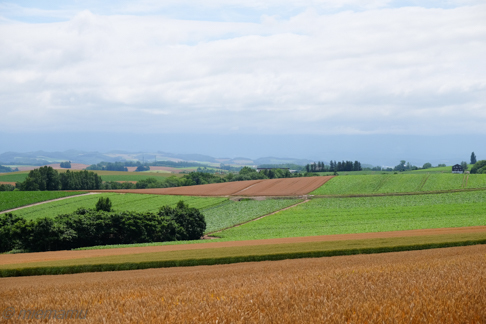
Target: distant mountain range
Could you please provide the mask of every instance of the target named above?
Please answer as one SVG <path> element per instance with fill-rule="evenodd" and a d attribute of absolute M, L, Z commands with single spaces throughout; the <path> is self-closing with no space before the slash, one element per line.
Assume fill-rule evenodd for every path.
<path fill-rule="evenodd" d="M 38 151 L 25 153 L 13 152 L 0 153 L 0 165 L 42 165 L 65 161 L 70 161 L 74 163 L 91 164 L 95 164 L 103 161 L 108 162 L 139 161 L 143 162 L 164 161 L 190 161 L 206 163 L 241 165 L 281 164 L 286 163 L 292 163 L 300 165 L 304 165 L 315 162 L 307 159 L 268 157 L 259 158 L 254 160 L 249 158 L 242 157 L 232 158 L 215 158 L 210 156 L 199 154 L 177 154 L 159 151 L 155 152 L 144 152 L 110 151 L 106 153 L 94 152 L 89 152 L 72 150 L 61 152 L 54 152 Z"/>

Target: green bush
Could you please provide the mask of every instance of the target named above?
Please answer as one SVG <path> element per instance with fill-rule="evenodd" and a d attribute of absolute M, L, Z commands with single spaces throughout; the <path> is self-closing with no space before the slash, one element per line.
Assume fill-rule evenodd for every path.
<path fill-rule="evenodd" d="M 477 173 L 484 173 L 484 172 L 486 169 L 486 160 L 479 160 L 481 161 L 477 161 L 472 168 L 471 167 L 470 173 L 474 174 Z"/>
<path fill-rule="evenodd" d="M 112 211 L 112 203 L 108 197 L 105 198 L 101 196 L 96 204 L 96 211 L 103 211 L 108 212 Z"/>

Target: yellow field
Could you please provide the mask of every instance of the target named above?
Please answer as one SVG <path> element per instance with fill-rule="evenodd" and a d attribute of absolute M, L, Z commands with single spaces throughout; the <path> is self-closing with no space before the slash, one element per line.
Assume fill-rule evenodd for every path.
<path fill-rule="evenodd" d="M 0 279 L 0 312 L 12 306 L 16 317 L 21 309 L 51 310 L 72 309 L 88 309 L 86 323 L 124 323 L 128 322 L 149 323 L 365 323 L 486 323 L 486 266 L 486 246 L 476 246 L 381 254 L 293 260 L 226 265 L 84 274 Z"/>

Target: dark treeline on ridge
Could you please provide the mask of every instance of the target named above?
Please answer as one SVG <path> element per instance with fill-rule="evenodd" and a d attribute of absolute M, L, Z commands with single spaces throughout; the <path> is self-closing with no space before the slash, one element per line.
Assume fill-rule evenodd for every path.
<path fill-rule="evenodd" d="M 362 171 L 361 163 L 358 161 L 347 161 L 337 162 L 331 160 L 328 165 L 323 162 L 319 162 L 305 165 L 306 172 L 330 172 L 351 171 Z"/>
<path fill-rule="evenodd" d="M 87 171 L 86 170 L 73 172 L 69 170 L 60 174 L 51 167 L 45 166 L 30 171 L 26 179 L 22 182 L 16 183 L 16 188 L 22 191 L 31 191 L 74 190 L 93 190 L 101 188 L 102 180 L 96 173 Z"/>

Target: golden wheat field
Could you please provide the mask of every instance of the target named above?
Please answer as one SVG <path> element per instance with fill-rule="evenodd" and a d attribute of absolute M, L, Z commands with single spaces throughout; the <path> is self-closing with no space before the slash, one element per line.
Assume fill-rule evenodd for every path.
<path fill-rule="evenodd" d="M 12 306 L 17 312 L 9 322 L 29 322 L 15 317 L 21 309 L 53 310 L 70 309 L 89 309 L 84 322 L 91 323 L 335 323 L 486 323 L 486 245 L 473 246 L 381 254 L 348 256 L 211 266 L 143 270 L 119 272 L 0 279 L 0 312 Z"/>

